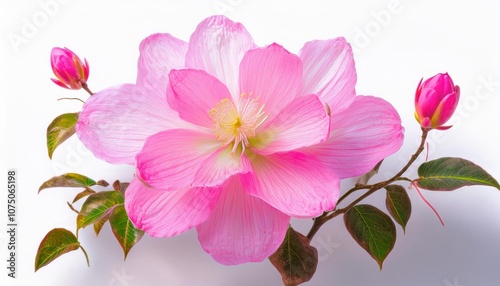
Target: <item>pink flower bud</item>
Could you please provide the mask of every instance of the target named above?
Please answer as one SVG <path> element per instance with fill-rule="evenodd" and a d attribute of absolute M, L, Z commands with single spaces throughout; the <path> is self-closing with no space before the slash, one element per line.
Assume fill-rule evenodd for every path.
<path fill-rule="evenodd" d="M 86 59 L 84 59 L 84 62 L 74 53 L 70 50 L 66 48 L 58 48 L 56 47 L 52 49 L 51 56 L 51 66 L 54 73 L 57 79 L 50 79 L 55 83 L 60 86 L 64 88 L 72 89 L 76 90 L 82 88 L 82 85 L 85 85 L 89 75 L 89 68 Z"/>
<path fill-rule="evenodd" d="M 423 129 L 433 129 L 446 130 L 452 126 L 443 126 L 452 116 L 457 106 L 459 100 L 460 92 L 459 86 L 454 85 L 452 80 L 448 73 L 441 74 L 440 73 L 428 79 L 422 83 L 423 78 L 417 87 L 415 99 L 415 117 Z"/>

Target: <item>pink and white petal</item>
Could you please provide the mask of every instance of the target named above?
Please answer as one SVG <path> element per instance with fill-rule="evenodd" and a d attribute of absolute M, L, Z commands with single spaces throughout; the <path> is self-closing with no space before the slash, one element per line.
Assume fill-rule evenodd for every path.
<path fill-rule="evenodd" d="M 301 94 L 316 94 L 331 107 L 332 114 L 345 110 L 354 100 L 356 94 L 355 90 L 355 86 L 357 78 L 356 73 L 352 50 L 350 45 L 344 38 L 341 37 L 329 40 L 317 40 L 306 43 L 299 53 L 304 66 L 304 85 Z"/>
<path fill-rule="evenodd" d="M 242 181 L 248 193 L 262 199 L 269 204 L 284 213 L 293 217 L 314 217 L 333 209 L 338 201 L 339 195 L 340 181 L 334 173 L 313 156 L 307 155 L 297 152 L 288 152 L 286 153 L 278 153 L 266 156 L 256 155 L 250 158 L 253 168 L 252 172 L 242 176 Z"/>
<path fill-rule="evenodd" d="M 225 84 L 233 96 L 238 96 L 238 76 L 239 66 L 244 54 L 250 49 L 256 47 L 251 36 L 242 24 L 234 22 L 223 16 L 212 16 L 202 21 L 197 27 L 195 31 L 190 38 L 188 51 L 186 57 L 186 67 L 201 69 L 206 71 L 217 78 Z"/>
<path fill-rule="evenodd" d="M 190 188 L 169 192 L 165 192 L 145 186 L 138 178 L 133 178 L 125 193 L 125 208 L 130 219 L 136 227 L 144 231 L 149 235 L 155 237 L 169 237 L 177 235 L 186 231 L 202 223 L 208 219 L 219 198 L 222 189 L 221 187 L 207 188 Z"/>
<path fill-rule="evenodd" d="M 192 128 L 188 123 L 184 122 L 179 118 L 177 113 L 170 108 L 165 98 L 152 95 L 149 90 L 143 87 L 131 84 L 124 84 L 105 89 L 96 93 L 86 101 L 80 114 L 76 127 L 76 133 L 85 146 L 97 157 L 108 162 L 116 164 L 134 164 L 136 155 L 141 149 L 147 137 L 165 129 L 176 128 Z"/>
<path fill-rule="evenodd" d="M 233 176 L 224 184 L 224 188 L 217 204 L 208 220 L 196 227 L 199 240 L 204 250 L 212 256 L 214 260 L 225 265 L 232 265 L 250 262 L 258 262 L 262 261 L 272 254 L 281 245 L 289 225 L 290 217 L 257 198 L 246 193 L 238 176 Z"/>
<path fill-rule="evenodd" d="M 215 152 L 200 165 L 195 176 L 194 186 L 203 186 L 207 187 L 220 185 L 231 176 L 237 174 L 243 174 L 251 171 L 252 167 L 247 157 L 243 154 L 234 154 L 232 151 L 233 148 L 231 144 Z"/>
<path fill-rule="evenodd" d="M 165 96 L 168 83 L 168 75 L 170 70 L 183 68 L 185 65 L 185 60 L 188 44 L 185 42 L 165 33 L 158 33 L 145 38 L 140 45 L 140 54 L 138 62 L 138 69 L 137 84 L 148 88 L 153 91 L 158 92 L 161 96 Z"/>
<path fill-rule="evenodd" d="M 372 169 L 378 162 L 399 150 L 403 142 L 403 133 L 404 129 L 401 125 L 401 120 L 397 112 L 391 104 L 382 99 L 369 96 L 357 96 L 356 99 L 348 109 L 332 117 L 330 137 L 327 141 L 313 146 L 301 149 L 301 151 L 314 155 L 333 170 L 335 174 L 342 179 L 361 175 L 366 173 Z"/>
<path fill-rule="evenodd" d="M 216 78 L 202 70 L 186 69 L 182 70 L 172 70 L 169 77 L 170 81 L 170 85 L 167 91 L 167 100 L 171 107 L 178 112 L 180 117 L 184 120 L 203 127 L 212 128 L 215 122 L 209 117 L 209 111 L 215 107 L 218 102 L 225 98 L 232 98 L 226 86 Z"/>
<path fill-rule="evenodd" d="M 456 95 L 458 94 L 454 92 L 445 96 L 441 101 L 437 107 L 431 120 L 433 122 L 438 126 L 440 126 L 446 123 L 451 117 L 454 113 L 459 101 L 459 95 Z"/>
<path fill-rule="evenodd" d="M 319 143 L 327 139 L 329 135 L 330 119 L 324 104 L 316 95 L 309 95 L 299 97 L 294 100 L 283 109 L 277 116 L 262 127 L 263 131 L 259 131 L 258 135 L 251 139 L 251 145 L 256 148 L 258 153 L 262 155 L 294 150 L 298 148 L 308 146 Z"/>
<path fill-rule="evenodd" d="M 152 187 L 161 190 L 176 190 L 193 187 L 195 176 L 202 163 L 221 147 L 214 135 L 197 131 L 179 129 L 163 131 L 149 137 L 140 153 L 136 156 L 138 176 L 146 183 Z"/>
<path fill-rule="evenodd" d="M 270 119 L 277 115 L 282 109 L 296 98 L 301 87 L 302 81 L 302 64 L 299 57 L 290 53 L 281 46 L 277 44 L 272 44 L 264 48 L 259 48 L 248 51 L 243 58 L 240 67 L 240 92 L 253 95 L 264 107 L 264 111 L 268 113 Z"/>

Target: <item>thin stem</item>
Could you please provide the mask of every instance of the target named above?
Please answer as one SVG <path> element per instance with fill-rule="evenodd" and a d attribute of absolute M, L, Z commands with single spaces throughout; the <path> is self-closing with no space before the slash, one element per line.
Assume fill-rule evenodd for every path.
<path fill-rule="evenodd" d="M 389 179 L 378 183 L 369 185 L 354 187 L 347 191 L 339 200 L 337 204 L 342 201 L 355 191 L 363 189 L 367 189 L 369 190 L 352 202 L 347 206 L 341 209 L 337 209 L 332 212 L 328 213 L 324 213 L 320 216 L 315 219 L 312 227 L 307 236 L 310 241 L 318 231 L 321 226 L 329 220 L 337 216 L 346 212 L 360 202 L 378 190 L 396 181 L 400 180 L 411 181 L 411 180 L 405 177 L 401 177 L 416 160 L 424 149 L 428 132 L 432 129 L 422 129 L 422 133 L 421 140 L 420 144 L 416 151 L 410 158 L 406 165 L 397 173 Z"/>
<path fill-rule="evenodd" d="M 80 245 L 80 248 L 84 254 L 87 262 L 88 267 L 90 267 L 90 264 L 88 255 L 84 248 Z"/>
<path fill-rule="evenodd" d="M 337 202 L 338 205 L 341 202 L 354 192 L 360 190 L 365 189 L 369 189 L 370 187 L 370 185 L 362 185 L 364 186 L 360 186 L 354 187 L 348 190 L 345 194 L 341 196 Z"/>
<path fill-rule="evenodd" d="M 89 89 L 87 84 L 85 82 L 83 83 L 82 84 L 82 88 L 90 94 L 91 97 L 94 93 Z"/>
<path fill-rule="evenodd" d="M 421 142 L 417 150 L 412 156 L 406 165 L 395 175 L 390 179 L 387 181 L 393 182 L 397 178 L 398 178 L 404 174 L 413 163 L 414 163 L 421 153 L 425 148 L 426 139 L 428 134 L 428 132 L 432 129 L 422 129 Z"/>
<path fill-rule="evenodd" d="M 81 103 L 85 103 L 84 101 L 79 98 L 70 98 L 64 97 L 66 98 L 61 98 L 57 99 L 58 101 L 63 100 L 77 100 L 83 102 Z"/>
<path fill-rule="evenodd" d="M 437 217 L 442 225 L 443 226 L 444 226 L 444 222 L 437 211 L 432 205 L 429 201 L 427 201 L 414 181 L 411 185 L 414 187 L 418 194 L 424 202 L 424 203 L 428 205 L 430 209 L 434 212 Z"/>
<path fill-rule="evenodd" d="M 414 181 L 406 177 L 400 177 L 396 180 L 399 181 L 406 181 L 411 182 Z"/>

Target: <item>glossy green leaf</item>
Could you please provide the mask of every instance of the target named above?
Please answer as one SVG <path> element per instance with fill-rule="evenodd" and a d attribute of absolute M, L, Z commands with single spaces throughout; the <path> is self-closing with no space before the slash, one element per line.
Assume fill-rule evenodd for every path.
<path fill-rule="evenodd" d="M 114 208 L 112 215 L 109 220 L 113 233 L 121 246 L 124 252 L 124 258 L 125 260 L 130 250 L 143 236 L 144 232 L 136 228 L 130 220 L 123 205 L 119 205 Z"/>
<path fill-rule="evenodd" d="M 76 250 L 81 247 L 76 236 L 71 232 L 63 228 L 55 228 L 47 233 L 47 234 L 41 242 L 38 249 L 35 260 L 35 271 L 39 270 L 42 267 L 46 266 L 57 258 L 66 253 Z M 88 258 L 85 252 L 84 253 L 87 259 L 88 264 Z"/>
<path fill-rule="evenodd" d="M 356 242 L 372 256 L 376 260 L 381 270 L 383 262 L 393 248 L 396 240 L 396 231 L 394 223 L 390 217 L 374 206 L 364 204 L 362 205 L 357 205 L 348 210 L 344 215 L 344 222 L 347 229 Z"/>
<path fill-rule="evenodd" d="M 67 173 L 62 175 L 53 177 L 47 181 L 42 184 L 39 188 L 38 193 L 42 190 L 47 188 L 60 187 L 84 187 L 84 188 L 96 185 L 104 186 L 105 187 L 109 185 L 107 182 L 102 180 L 97 182 L 83 175 L 75 173 Z"/>
<path fill-rule="evenodd" d="M 83 204 L 79 214 L 77 217 L 77 229 L 83 228 L 97 221 L 107 214 L 108 212 L 112 212 L 114 207 L 123 204 L 124 198 L 122 194 L 118 191 L 105 191 L 90 195 Z"/>
<path fill-rule="evenodd" d="M 82 198 L 96 193 L 95 191 L 89 188 L 84 188 L 86 189 L 76 195 L 72 203 L 74 203 Z"/>
<path fill-rule="evenodd" d="M 75 113 L 69 113 L 63 114 L 55 118 L 49 125 L 47 129 L 47 143 L 48 155 L 51 160 L 53 153 L 57 147 L 69 138 L 75 133 L 75 126 L 78 120 L 79 112 Z"/>
<path fill-rule="evenodd" d="M 417 186 L 428 190 L 441 191 L 451 191 L 465 186 L 478 185 L 492 186 L 500 190 L 500 185 L 495 179 L 482 168 L 467 160 L 460 158 L 445 157 L 424 163 L 419 167 L 418 172 L 419 178 L 415 180 L 417 184 Z"/>
<path fill-rule="evenodd" d="M 397 223 L 402 226 L 404 231 L 411 214 L 412 207 L 410 199 L 405 188 L 399 185 L 390 185 L 385 187 L 386 191 L 386 206 L 390 214 Z"/>
<path fill-rule="evenodd" d="M 284 240 L 280 247 L 269 258 L 270 261 L 277 270 L 281 274 L 284 285 L 297 285 L 310 280 L 315 273 L 318 262 L 318 253 L 317 249 L 310 245 L 310 242 L 308 238 L 289 227 Z"/>

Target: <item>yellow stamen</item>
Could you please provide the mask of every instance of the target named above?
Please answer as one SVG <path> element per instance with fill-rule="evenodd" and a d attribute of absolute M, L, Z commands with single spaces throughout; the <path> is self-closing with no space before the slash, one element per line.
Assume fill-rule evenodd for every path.
<path fill-rule="evenodd" d="M 208 112 L 214 123 L 215 134 L 218 140 L 222 142 L 223 146 L 233 143 L 232 154 L 233 156 L 241 143 L 242 153 L 249 144 L 248 139 L 254 137 L 256 130 L 268 117 L 263 110 L 264 106 L 259 104 L 256 98 L 251 98 L 251 94 L 247 96 L 247 93 L 242 93 L 239 99 L 238 106 L 231 100 L 226 98 L 217 103 L 215 107 Z"/>

